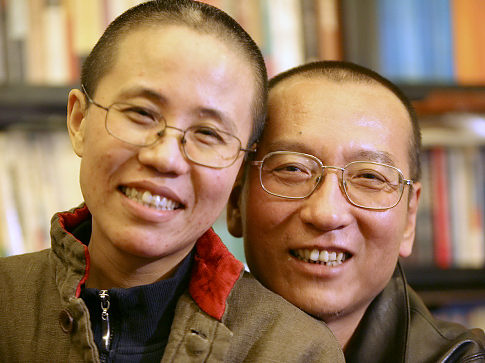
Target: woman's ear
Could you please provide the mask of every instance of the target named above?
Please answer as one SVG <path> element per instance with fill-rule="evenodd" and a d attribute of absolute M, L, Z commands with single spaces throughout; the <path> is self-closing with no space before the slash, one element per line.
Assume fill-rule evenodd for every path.
<path fill-rule="evenodd" d="M 245 173 L 245 167 L 244 162 L 240 169 L 236 180 L 229 198 L 227 205 L 226 218 L 226 222 L 228 230 L 233 236 L 238 238 L 243 236 L 243 228 L 241 212 L 241 200 L 242 196 Z"/>
<path fill-rule="evenodd" d="M 79 89 L 74 89 L 70 91 L 68 98 L 67 117 L 67 126 L 70 139 L 74 152 L 80 157 L 82 158 L 83 152 L 85 125 L 85 116 L 87 108 L 86 105 L 86 100 L 84 94 Z"/>

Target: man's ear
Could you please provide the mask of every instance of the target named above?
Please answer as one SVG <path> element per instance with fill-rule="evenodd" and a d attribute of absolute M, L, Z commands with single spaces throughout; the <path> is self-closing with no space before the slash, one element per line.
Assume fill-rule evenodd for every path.
<path fill-rule="evenodd" d="M 400 246 L 400 257 L 407 257 L 411 254 L 415 236 L 416 222 L 419 201 L 421 190 L 421 184 L 417 182 L 413 184 L 411 192 L 409 193 L 408 208 L 407 214 L 406 227 L 404 231 L 403 239 Z"/>
<path fill-rule="evenodd" d="M 243 232 L 241 210 L 241 201 L 243 189 L 245 172 L 245 164 L 243 163 L 240 169 L 236 180 L 229 198 L 227 205 L 226 218 L 226 222 L 228 230 L 233 236 L 238 238 L 243 236 Z"/>
<path fill-rule="evenodd" d="M 79 89 L 74 89 L 70 91 L 68 99 L 67 116 L 67 126 L 70 139 L 74 152 L 82 158 L 83 152 L 85 125 L 85 116 L 87 108 L 86 105 L 86 100 L 84 94 Z"/>

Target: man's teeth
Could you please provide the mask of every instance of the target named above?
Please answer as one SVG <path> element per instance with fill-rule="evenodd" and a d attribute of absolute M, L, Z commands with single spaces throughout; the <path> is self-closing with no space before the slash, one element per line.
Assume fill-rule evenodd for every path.
<path fill-rule="evenodd" d="M 174 210 L 180 207 L 179 203 L 161 196 L 159 195 L 153 195 L 148 191 L 140 191 L 134 188 L 127 187 L 123 187 L 122 192 L 129 198 L 143 205 L 161 210 Z"/>
<path fill-rule="evenodd" d="M 320 251 L 317 249 L 301 249 L 293 251 L 295 256 L 299 259 L 306 262 L 322 264 L 329 266 L 336 266 L 341 264 L 345 261 L 347 257 L 346 253 L 342 252 L 329 251 L 325 250 Z"/>

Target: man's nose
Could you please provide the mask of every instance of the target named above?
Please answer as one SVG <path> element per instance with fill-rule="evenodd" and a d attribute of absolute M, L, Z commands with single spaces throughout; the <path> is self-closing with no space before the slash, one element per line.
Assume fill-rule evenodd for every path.
<path fill-rule="evenodd" d="M 312 194 L 304 200 L 304 204 L 300 212 L 300 216 L 303 222 L 313 225 L 316 228 L 323 231 L 328 231 L 338 229 L 343 227 L 349 223 L 352 217 L 351 212 L 351 205 L 347 200 L 341 185 L 340 177 L 341 171 L 335 168 L 326 168 L 316 189 Z"/>

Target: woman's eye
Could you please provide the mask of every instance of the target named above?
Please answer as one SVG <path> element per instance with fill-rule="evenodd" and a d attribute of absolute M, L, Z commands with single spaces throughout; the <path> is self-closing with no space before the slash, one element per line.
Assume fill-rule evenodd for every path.
<path fill-rule="evenodd" d="M 134 108 L 130 111 L 132 112 L 138 116 L 142 117 L 146 118 L 145 117 L 153 119 L 156 119 L 156 117 L 153 112 L 143 108 Z"/>
<path fill-rule="evenodd" d="M 225 141 L 225 137 L 224 139 L 223 134 L 215 129 L 208 127 L 197 127 L 193 129 L 192 128 L 192 132 L 197 141 L 204 142 L 213 143 L 217 142 L 218 143 L 224 143 Z"/>
<path fill-rule="evenodd" d="M 133 106 L 129 106 L 131 107 L 126 107 L 121 110 L 122 114 L 128 119 L 133 122 L 143 124 L 158 122 L 160 117 L 154 112 L 148 109 L 141 107 Z"/>

